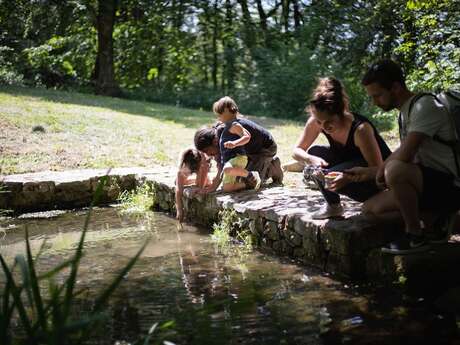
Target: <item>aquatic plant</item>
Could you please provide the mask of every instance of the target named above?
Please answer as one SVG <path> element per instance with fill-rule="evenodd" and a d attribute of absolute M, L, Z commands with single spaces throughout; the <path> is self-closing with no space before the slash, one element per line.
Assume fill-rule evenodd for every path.
<path fill-rule="evenodd" d="M 143 183 L 142 185 L 131 191 L 123 191 L 118 198 L 123 212 L 128 213 L 139 214 L 143 213 L 152 209 L 156 202 L 156 195 L 154 187 L 148 183 Z"/>
<path fill-rule="evenodd" d="M 211 237 L 219 251 L 228 255 L 234 253 L 241 254 L 251 252 L 253 248 L 252 245 L 252 239 L 250 230 L 245 220 L 238 216 L 236 212 L 232 209 L 225 209 L 219 212 L 219 223 L 215 223 L 213 226 L 213 232 Z"/>
<path fill-rule="evenodd" d="M 5 345 L 22 343 L 35 344 L 63 345 L 73 343 L 79 343 L 88 338 L 94 328 L 94 324 L 108 316 L 103 313 L 103 308 L 109 298 L 138 259 L 147 244 L 143 245 L 137 253 L 118 274 L 108 287 L 102 290 L 95 300 L 91 311 L 86 315 L 73 315 L 72 311 L 76 303 L 76 299 L 81 292 L 76 289 L 80 261 L 83 255 L 83 248 L 93 206 L 98 200 L 107 181 L 107 176 L 104 176 L 99 183 L 91 206 L 87 214 L 79 242 L 71 258 L 61 263 L 44 273 L 37 273 L 36 263 L 44 249 L 44 241 L 37 255 L 33 258 L 27 228 L 25 233 L 26 255 L 16 255 L 13 265 L 9 267 L 0 253 L 0 264 L 6 280 L 1 292 L 0 301 L 0 344 Z M 21 335 L 13 340 L 11 328 L 14 319 L 21 326 Z M 66 273 L 66 278 L 61 284 L 56 280 L 57 276 Z M 17 267 L 20 271 L 17 275 L 15 271 Z M 46 290 L 44 282 L 49 284 Z"/>

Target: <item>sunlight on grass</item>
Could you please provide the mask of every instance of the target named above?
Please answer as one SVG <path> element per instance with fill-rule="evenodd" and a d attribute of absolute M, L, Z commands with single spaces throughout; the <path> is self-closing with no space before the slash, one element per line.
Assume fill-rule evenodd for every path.
<path fill-rule="evenodd" d="M 152 103 L 61 91 L 5 86 L 0 86 L 0 120 L 1 174 L 9 174 L 48 170 L 62 170 L 88 168 L 143 166 L 147 167 L 156 164 L 175 166 L 177 158 L 182 150 L 193 145 L 193 137 L 196 130 L 201 127 L 215 122 L 215 116 L 209 112 Z M 261 117 L 248 117 L 268 129 L 273 135 L 278 145 L 278 154 L 282 162 L 291 160 L 292 150 L 304 127 L 304 122 L 300 122 Z M 390 139 L 394 148 L 398 141 L 394 131 L 383 135 Z M 32 133 L 33 126 L 43 126 L 44 133 Z M 326 143 L 324 137 L 318 143 Z"/>

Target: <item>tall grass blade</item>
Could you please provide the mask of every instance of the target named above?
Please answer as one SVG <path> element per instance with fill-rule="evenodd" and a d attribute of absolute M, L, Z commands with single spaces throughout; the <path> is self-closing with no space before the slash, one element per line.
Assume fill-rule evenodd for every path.
<path fill-rule="evenodd" d="M 133 258 L 132 257 L 126 266 L 125 266 L 115 279 L 97 299 L 96 298 L 95 304 L 93 309 L 96 311 L 100 310 L 105 303 L 109 297 L 120 283 L 126 274 L 129 272 L 136 262 L 148 243 L 148 241 L 146 241 Z"/>
<path fill-rule="evenodd" d="M 11 318 L 14 308 L 14 304 L 10 302 L 10 281 L 6 280 L 5 286 L 0 304 L 0 344 L 10 344 L 10 324 Z"/>
<path fill-rule="evenodd" d="M 74 257 L 74 261 L 72 262 L 70 274 L 66 282 L 66 290 L 64 298 L 64 307 L 63 314 L 65 318 L 69 315 L 71 304 L 73 292 L 75 286 L 76 278 L 80 261 L 83 254 L 83 247 L 93 207 L 98 201 L 108 180 L 108 175 L 111 169 L 108 169 L 106 176 L 101 177 L 96 189 L 93 199 L 88 211 L 85 221 L 84 226 Z"/>
<path fill-rule="evenodd" d="M 74 258 L 71 258 L 59 264 L 55 267 L 44 273 L 39 275 L 38 278 L 39 281 L 43 280 L 48 279 L 52 277 L 61 271 L 69 266 L 71 266 L 74 260 Z"/>
<path fill-rule="evenodd" d="M 34 303 L 38 320 L 38 322 L 45 333 L 47 332 L 47 328 L 46 315 L 44 309 L 42 297 L 40 291 L 39 280 L 36 273 L 34 261 L 31 250 L 28 230 L 26 227 L 26 250 L 28 267 L 28 271 L 30 275 L 30 288 L 32 291 Z"/>
<path fill-rule="evenodd" d="M 24 328 L 27 334 L 30 339 L 35 339 L 32 329 L 25 307 L 22 301 L 21 294 L 21 288 L 18 287 L 15 282 L 11 272 L 8 267 L 2 255 L 0 253 L 0 262 L 6 278 L 10 283 L 11 292 L 13 299 L 15 305 Z"/>

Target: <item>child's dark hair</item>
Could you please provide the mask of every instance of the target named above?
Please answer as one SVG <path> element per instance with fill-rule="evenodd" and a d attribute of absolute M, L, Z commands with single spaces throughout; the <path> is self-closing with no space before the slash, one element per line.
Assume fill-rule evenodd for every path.
<path fill-rule="evenodd" d="M 239 111 L 238 107 L 236 103 L 231 97 L 227 96 L 221 98 L 213 104 L 213 112 L 216 114 L 222 114 L 226 108 L 233 114 L 237 114 Z"/>
<path fill-rule="evenodd" d="M 390 90 L 392 86 L 395 81 L 405 88 L 406 88 L 405 77 L 402 69 L 397 63 L 392 60 L 388 59 L 384 59 L 372 64 L 362 79 L 362 85 L 366 86 L 373 83 L 377 83 L 384 88 Z"/>
<path fill-rule="evenodd" d="M 221 122 L 217 122 L 211 127 L 203 127 L 196 131 L 195 135 L 194 136 L 194 144 L 196 148 L 197 149 L 201 151 L 202 151 L 209 147 L 214 145 L 214 140 L 217 139 L 218 134 L 218 130 L 223 128 L 223 124 Z"/>
<path fill-rule="evenodd" d="M 313 92 L 312 99 L 310 100 L 309 105 L 306 109 L 307 112 L 313 108 L 319 111 L 327 113 L 331 115 L 337 115 L 342 118 L 349 107 L 349 99 L 340 81 L 332 77 L 327 77 L 325 78 L 321 78 Z"/>
<path fill-rule="evenodd" d="M 217 134 L 216 133 L 216 129 L 212 127 L 204 127 L 196 131 L 194 138 L 194 142 L 196 149 L 202 151 L 208 147 L 212 146 Z"/>
<path fill-rule="evenodd" d="M 191 148 L 186 150 L 182 153 L 180 164 L 180 167 L 184 165 L 190 169 L 191 173 L 195 173 L 198 172 L 198 171 L 200 164 L 202 158 L 200 152 L 195 149 Z"/>

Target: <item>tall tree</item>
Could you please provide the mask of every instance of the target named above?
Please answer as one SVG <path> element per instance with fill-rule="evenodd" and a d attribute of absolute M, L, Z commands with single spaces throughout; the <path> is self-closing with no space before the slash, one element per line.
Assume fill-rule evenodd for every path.
<path fill-rule="evenodd" d="M 96 19 L 96 26 L 98 35 L 98 45 L 97 54 L 94 71 L 94 77 L 96 89 L 96 93 L 111 96 L 118 96 L 122 93 L 115 79 L 114 61 L 113 40 L 113 34 L 115 21 L 115 17 L 117 5 L 117 0 L 98 0 L 98 9 Z"/>

